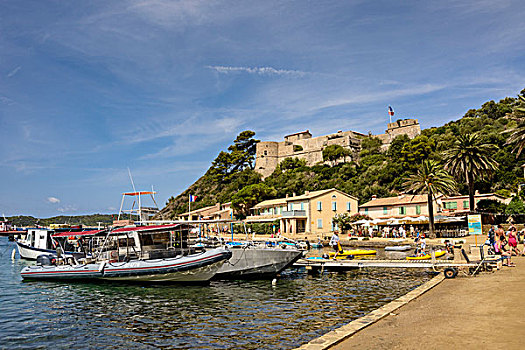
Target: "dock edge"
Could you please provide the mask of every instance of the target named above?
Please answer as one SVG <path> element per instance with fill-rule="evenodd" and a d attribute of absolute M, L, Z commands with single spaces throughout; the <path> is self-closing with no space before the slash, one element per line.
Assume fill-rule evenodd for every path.
<path fill-rule="evenodd" d="M 347 324 L 327 333 L 326 334 L 296 348 L 296 350 L 324 350 L 336 345 L 346 339 L 363 329 L 380 320 L 388 315 L 431 289 L 440 283 L 445 279 L 442 273 L 440 274 L 404 295 L 369 313 Z"/>

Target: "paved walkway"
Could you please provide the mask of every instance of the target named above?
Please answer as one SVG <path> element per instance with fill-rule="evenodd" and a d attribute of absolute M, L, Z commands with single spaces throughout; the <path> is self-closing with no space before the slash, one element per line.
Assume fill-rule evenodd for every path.
<path fill-rule="evenodd" d="M 460 349 L 525 349 L 525 257 L 512 257 L 517 267 L 503 267 L 502 270 L 473 277 L 460 277 L 444 281 L 429 291 L 382 319 L 333 347 L 331 349 Z"/>

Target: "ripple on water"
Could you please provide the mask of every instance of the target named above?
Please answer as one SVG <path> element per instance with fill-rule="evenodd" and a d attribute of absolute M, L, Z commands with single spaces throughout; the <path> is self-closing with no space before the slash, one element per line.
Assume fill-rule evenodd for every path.
<path fill-rule="evenodd" d="M 328 273 L 310 276 L 303 272 L 287 271 L 274 287 L 269 281 L 214 281 L 208 286 L 144 286 L 103 283 L 83 283 L 21 282 L 19 271 L 28 263 L 17 259 L 13 262 L 9 254 L 0 257 L 0 303 L 3 314 L 0 320 L 0 344 L 7 348 L 68 348 L 75 346 L 85 348 L 107 348 L 152 349 L 167 348 L 190 349 L 286 349 L 296 347 L 369 312 L 409 291 L 432 277 L 421 271 L 396 269 L 386 270 L 375 269 L 344 273 Z M 9 250 L 14 245 L 2 237 L 0 241 L 0 251 Z"/>

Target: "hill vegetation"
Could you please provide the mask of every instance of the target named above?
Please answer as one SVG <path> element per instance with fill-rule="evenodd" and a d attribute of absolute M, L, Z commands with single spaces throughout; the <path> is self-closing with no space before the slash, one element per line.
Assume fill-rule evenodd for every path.
<path fill-rule="evenodd" d="M 512 152 L 515 145 L 507 143 L 512 131 L 519 127 L 519 120 L 507 116 L 519 109 L 519 99 L 508 97 L 498 102 L 492 101 L 484 103 L 480 108 L 468 110 L 462 118 L 444 125 L 423 130 L 420 136 L 410 140 L 405 134 L 395 138 L 387 151 L 381 151 L 381 142 L 378 138 L 367 137 L 362 140 L 359 158 L 356 162 L 346 162 L 347 153 L 339 149 L 326 149 L 323 155 L 325 163 L 309 166 L 302 160 L 295 158 L 284 159 L 270 176 L 263 180 L 253 169 L 256 142 L 253 131 L 243 131 L 229 148 L 218 155 L 206 173 L 178 197 L 171 197 L 162 212 L 164 218 L 174 218 L 179 214 L 187 211 L 189 194 L 196 195 L 198 199 L 192 208 L 198 208 L 231 201 L 238 217 L 249 215 L 249 208 L 258 202 L 270 198 L 283 197 L 287 194 L 300 194 L 307 190 L 311 191 L 331 188 L 335 188 L 358 197 L 360 203 L 368 202 L 373 194 L 379 197 L 394 196 L 406 190 L 405 181 L 416 172 L 424 161 L 430 160 L 437 164 L 445 164 L 447 151 L 456 147 L 460 135 L 476 134 L 476 140 L 491 149 L 490 156 L 495 166 L 491 171 L 469 180 L 475 189 L 481 192 L 495 192 L 507 197 L 520 191 L 520 185 L 525 183 L 522 166 L 525 162 L 523 153 L 518 156 Z M 455 194 L 469 194 L 469 183 L 458 178 Z M 517 197 L 513 206 L 517 208 L 524 207 L 521 198 Z M 486 203 L 487 208 L 499 208 L 491 203 Z M 519 95 L 525 96 L 525 88 Z M 345 162 L 336 162 L 342 158 Z"/>
<path fill-rule="evenodd" d="M 7 220 L 11 222 L 15 225 L 25 227 L 33 227 L 37 225 L 45 226 L 49 226 L 51 224 L 65 224 L 74 225 L 93 226 L 97 226 L 100 222 L 102 226 L 111 224 L 113 221 L 113 215 L 103 214 L 94 214 L 92 215 L 70 216 L 59 216 L 39 219 L 32 216 L 19 216 L 7 217 Z"/>

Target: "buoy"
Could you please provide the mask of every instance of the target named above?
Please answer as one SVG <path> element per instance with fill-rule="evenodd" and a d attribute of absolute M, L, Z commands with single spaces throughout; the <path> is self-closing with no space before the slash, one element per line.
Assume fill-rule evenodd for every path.
<path fill-rule="evenodd" d="M 277 280 L 275 277 L 272 281 L 272 286 L 276 286 L 277 282 Z"/>
<path fill-rule="evenodd" d="M 16 248 L 14 248 L 12 252 L 12 253 L 11 257 L 13 261 L 15 258 L 16 252 Z"/>

